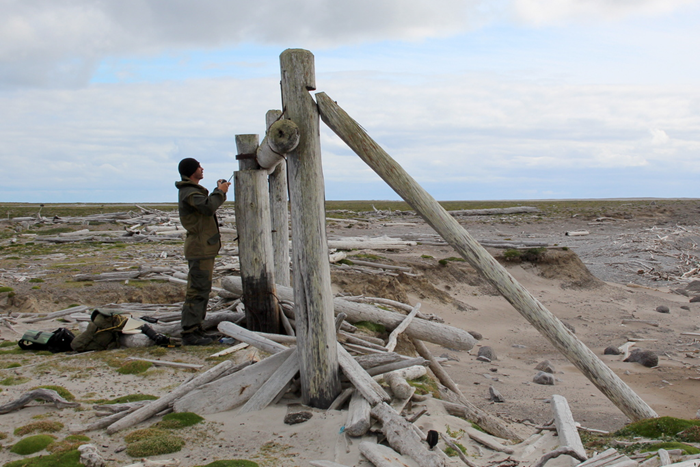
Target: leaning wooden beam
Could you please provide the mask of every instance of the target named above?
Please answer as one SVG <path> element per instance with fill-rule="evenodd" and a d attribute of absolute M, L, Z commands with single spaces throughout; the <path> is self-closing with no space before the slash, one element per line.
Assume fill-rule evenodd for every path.
<path fill-rule="evenodd" d="M 390 401 L 391 398 L 378 383 L 371 378 L 367 373 L 338 342 L 337 347 L 337 352 L 339 363 L 342 368 L 343 372 L 355 387 L 373 407 L 383 401 Z"/>
<path fill-rule="evenodd" d="M 295 348 L 285 361 L 262 386 L 241 408 L 236 415 L 240 415 L 255 411 L 261 410 L 268 406 L 274 399 L 298 372 L 299 370 L 298 348 Z"/>
<path fill-rule="evenodd" d="M 270 354 L 274 354 L 287 349 L 287 347 L 264 337 L 254 332 L 229 322 L 221 322 L 218 327 L 219 331 L 242 342 L 245 342 Z"/>
<path fill-rule="evenodd" d="M 542 334 L 625 414 L 634 421 L 659 416 L 607 366 L 528 291 L 509 274 L 467 231 L 394 160 L 373 140 L 368 136 L 364 129 L 324 93 L 316 93 L 319 111 L 324 122 L 344 141 L 471 265 L 478 271 Z"/>
<path fill-rule="evenodd" d="M 509 454 L 513 454 L 514 450 L 511 448 L 504 445 L 497 440 L 493 437 L 487 434 L 470 427 L 466 427 L 466 431 L 469 437 L 478 443 L 483 445 L 495 451 L 502 452 Z"/>
<path fill-rule="evenodd" d="M 471 350 L 477 341 L 466 331 L 440 323 L 418 319 L 413 319 L 404 333 L 408 336 L 458 350 Z M 405 314 L 387 311 L 368 304 L 351 302 L 340 298 L 334 298 L 333 305 L 336 313 L 346 313 L 349 322 L 370 321 L 383 325 L 392 330 L 406 318 Z M 240 294 L 242 290 L 240 277 L 234 276 L 228 276 L 222 279 L 222 286 L 230 292 Z M 294 292 L 292 288 L 282 286 L 277 284 L 277 293 L 280 300 L 289 301 L 294 301 Z"/>
<path fill-rule="evenodd" d="M 314 57 L 310 51 L 299 49 L 287 49 L 280 55 L 282 100 L 285 116 L 296 124 L 300 133 L 300 139 L 296 148 L 289 153 L 287 160 L 289 195 L 291 210 L 293 278 L 296 328 L 300 350 L 299 354 L 302 396 L 303 403 L 318 408 L 327 408 L 341 391 L 338 373 L 338 363 L 331 283 L 325 220 L 325 199 L 320 142 L 318 109 L 308 90 L 315 89 Z"/>
<path fill-rule="evenodd" d="M 445 370 L 436 360 L 425 344 L 421 340 L 413 339 L 412 341 L 417 352 L 424 358 L 429 361 L 429 367 L 442 384 L 456 394 L 462 405 L 452 404 L 454 411 L 460 416 L 479 425 L 483 429 L 492 434 L 502 438 L 521 441 L 523 439 L 509 428 L 501 420 L 496 417 L 492 416 L 469 401 L 466 398 L 456 384 Z M 445 400 L 444 403 L 449 404 Z"/>
<path fill-rule="evenodd" d="M 386 373 L 383 376 L 384 381 L 388 384 L 394 396 L 400 399 L 405 399 L 411 396 L 413 387 L 408 384 L 407 380 L 413 380 L 425 375 L 427 371 L 425 367 L 421 365 L 415 365 L 401 370 L 397 370 Z"/>
<path fill-rule="evenodd" d="M 441 467 L 445 466 L 443 459 L 435 452 L 429 451 L 424 444 L 413 428 L 414 425 L 408 422 L 385 403 L 377 404 L 372 410 L 371 414 L 382 422 L 382 431 L 386 437 L 391 447 L 403 455 L 410 457 L 421 467 Z"/>
<path fill-rule="evenodd" d="M 540 459 L 533 467 L 543 467 L 548 460 L 558 457 L 562 455 L 568 455 L 577 459 L 580 461 L 585 461 L 587 458 L 581 458 L 579 454 L 575 449 L 565 445 L 563 445 L 553 451 L 545 454 Z"/>
<path fill-rule="evenodd" d="M 259 390 L 262 386 L 287 359 L 294 349 L 287 349 L 264 359 L 241 370 L 195 389 L 174 402 L 173 406 L 174 412 L 193 412 L 201 415 L 224 412 L 242 405 Z"/>
<path fill-rule="evenodd" d="M 360 452 L 376 467 L 405 467 L 410 465 L 407 459 L 389 447 L 369 441 L 362 441 L 359 446 Z"/>
<path fill-rule="evenodd" d="M 576 454 L 572 457 L 584 462 L 587 458 L 585 450 L 583 446 L 573 417 L 569 406 L 566 399 L 562 396 L 558 395 L 553 395 L 551 401 L 552 409 L 554 413 L 555 423 L 559 440 L 560 447 L 568 447 Z"/>
<path fill-rule="evenodd" d="M 112 434 L 139 423 L 151 417 L 166 408 L 179 398 L 196 388 L 216 379 L 222 374 L 236 366 L 233 361 L 227 360 L 215 366 L 204 373 L 189 381 L 180 385 L 177 389 L 142 407 L 106 428 L 107 433 Z M 247 362 L 238 366 L 242 368 L 248 365 Z"/>
<path fill-rule="evenodd" d="M 53 390 L 39 388 L 24 393 L 16 400 L 0 406 L 0 414 L 5 414 L 20 409 L 36 399 L 40 399 L 48 402 L 52 402 L 57 408 L 79 407 L 81 403 L 75 402 L 70 402 L 66 400 Z"/>
<path fill-rule="evenodd" d="M 409 325 L 420 310 L 421 304 L 417 303 L 405 319 L 390 333 L 386 347 L 387 351 L 392 352 L 395 348 L 397 344 L 398 337 Z"/>
<path fill-rule="evenodd" d="M 177 368 L 196 369 L 196 370 L 200 369 L 205 365 L 197 364 L 190 364 L 178 362 L 163 361 L 163 360 L 148 359 L 136 357 L 128 357 L 127 360 L 145 361 L 153 364 L 157 366 L 168 366 Z"/>

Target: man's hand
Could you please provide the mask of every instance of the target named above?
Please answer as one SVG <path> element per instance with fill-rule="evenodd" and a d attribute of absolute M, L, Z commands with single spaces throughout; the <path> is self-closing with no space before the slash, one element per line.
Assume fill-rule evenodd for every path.
<path fill-rule="evenodd" d="M 217 188 L 222 191 L 222 192 L 227 193 L 231 183 L 226 181 L 225 179 L 221 179 L 217 181 Z"/>

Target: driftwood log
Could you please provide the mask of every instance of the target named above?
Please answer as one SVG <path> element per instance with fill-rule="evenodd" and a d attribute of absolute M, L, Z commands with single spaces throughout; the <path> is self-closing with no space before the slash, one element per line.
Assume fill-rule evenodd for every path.
<path fill-rule="evenodd" d="M 634 392 L 607 366 L 527 290 L 510 275 L 455 219 L 367 134 L 365 130 L 331 99 L 324 93 L 316 93 L 318 108 L 324 122 L 386 182 L 469 263 L 497 288 L 506 300 L 543 335 L 626 415 L 634 421 L 658 417 L 655 411 Z"/>
<path fill-rule="evenodd" d="M 466 331 L 440 323 L 418 319 L 413 319 L 406 330 L 404 331 L 407 336 L 458 350 L 470 350 L 476 343 L 474 337 Z M 354 322 L 369 321 L 384 325 L 389 329 L 395 329 L 407 316 L 400 313 L 390 312 L 368 304 L 351 302 L 340 298 L 334 298 L 332 303 L 336 313 L 344 313 L 348 316 L 347 321 Z M 241 278 L 236 276 L 227 276 L 222 281 L 222 285 L 225 289 L 238 294 L 242 294 Z M 294 301 L 294 292 L 292 288 L 282 286 L 277 284 L 277 291 L 279 300 Z"/>
<path fill-rule="evenodd" d="M 16 400 L 0 406 L 0 414 L 5 414 L 22 408 L 34 400 L 38 399 L 53 403 L 59 409 L 64 408 L 79 407 L 81 403 L 75 402 L 69 402 L 62 397 L 54 390 L 39 388 L 24 393 Z"/>
<path fill-rule="evenodd" d="M 574 419 L 567 401 L 563 396 L 557 395 L 553 395 L 551 401 L 560 447 L 568 447 L 574 453 L 573 457 L 581 461 L 585 461 L 587 456 L 578 432 Z"/>

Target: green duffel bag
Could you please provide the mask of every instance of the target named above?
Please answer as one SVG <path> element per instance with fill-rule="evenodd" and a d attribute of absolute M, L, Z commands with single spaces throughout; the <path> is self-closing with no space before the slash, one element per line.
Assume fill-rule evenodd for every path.
<path fill-rule="evenodd" d="M 85 332 L 81 333 L 74 338 L 71 344 L 72 349 L 79 352 L 90 351 L 108 350 L 118 348 L 120 344 L 119 339 L 121 332 L 129 317 L 130 316 L 119 311 L 95 309 L 91 316 L 91 320 Z"/>

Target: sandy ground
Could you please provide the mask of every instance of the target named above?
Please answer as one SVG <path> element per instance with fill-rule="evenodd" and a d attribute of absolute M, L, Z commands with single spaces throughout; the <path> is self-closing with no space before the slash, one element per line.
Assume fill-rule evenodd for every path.
<path fill-rule="evenodd" d="M 689 297 L 672 291 L 690 283 L 694 277 L 680 278 L 682 254 L 697 255 L 698 202 L 676 212 L 659 212 L 597 222 L 592 218 L 569 217 L 544 221 L 533 215 L 467 218 L 461 222 L 476 239 L 546 241 L 551 248 L 541 262 L 508 262 L 503 259 L 503 250 L 490 250 L 548 310 L 575 329 L 575 334 L 658 414 L 693 419 L 700 408 L 700 345 L 697 337 L 680 333 L 700 331 L 700 303 L 690 303 Z M 399 250 L 353 251 L 348 255 L 373 254 L 378 262 L 412 267 L 412 275 L 374 275 L 345 266 L 333 266 L 334 292 L 388 298 L 414 304 L 421 302 L 421 312 L 436 314 L 452 326 L 480 333 L 484 338 L 469 352 L 429 345 L 433 353 L 450 359 L 443 365 L 470 401 L 491 413 L 499 415 L 525 437 L 535 433 L 531 425 L 545 424 L 553 417 L 549 402 L 553 393 L 566 397 L 576 421 L 585 427 L 615 431 L 630 420 L 536 330 L 467 263 L 455 261 L 440 266 L 439 259 L 457 256 L 452 247 L 421 244 Z M 233 411 L 206 416 L 206 422 L 184 430 L 187 443 L 181 452 L 156 458 L 178 458 L 183 466 L 203 465 L 218 459 L 251 459 L 262 465 L 308 465 L 309 460 L 324 459 L 347 465 L 368 466 L 358 452 L 359 441 L 342 434 L 347 412 L 302 408 L 298 399 L 289 397 L 261 412 L 240 416 Z M 218 345 L 203 349 L 180 348 L 154 353 L 154 349 L 132 349 L 77 356 L 3 355 L 3 362 L 20 362 L 22 367 L 1 370 L 0 378 L 29 378 L 23 384 L 2 386 L 0 405 L 13 400 L 33 386 L 60 385 L 71 391 L 82 404 L 81 409 L 58 409 L 46 404 L 37 404 L 0 416 L 0 431 L 9 434 L 1 443 L 8 447 L 20 439 L 12 435 L 13 429 L 39 418 L 62 421 L 66 428 L 56 435 L 61 438 L 69 434 L 69 427 L 95 420 L 90 400 L 140 393 L 162 396 L 193 375 L 192 371 L 155 366 L 142 375 L 120 375 L 113 366 L 131 355 L 214 366 L 207 356 L 225 347 Z M 44 283 L 34 297 L 3 301 L 4 316 L 23 311 L 56 310 L 74 301 L 94 307 L 116 300 L 120 284 L 103 285 L 93 290 L 62 289 L 51 294 Z M 436 240 L 432 229 L 415 216 L 385 216 L 360 224 L 329 223 L 328 238 L 386 235 L 409 240 Z M 447 415 L 439 402 L 429 401 L 414 404 L 411 413 L 426 405 L 428 412 L 416 423 L 424 429 L 457 431 L 467 426 L 463 420 Z M 101 429 L 87 434 L 113 466 L 136 462 L 123 452 L 123 433 L 108 436 Z M 621 345 L 633 338 L 637 348 L 654 351 L 660 359 L 656 368 L 622 362 L 621 356 L 603 355 L 605 347 Z M 182 287 L 165 284 L 135 291 L 121 301 L 174 302 L 182 299 Z M 536 364 L 548 359 L 555 367 L 555 386 L 544 386 L 532 382 Z M 480 466 L 508 456 L 480 448 L 464 436 L 461 441 Z M 523 462 L 532 463 L 557 444 L 548 433 L 528 454 L 515 450 Z M 134 258 L 161 257 L 164 250 L 175 263 L 180 245 L 150 245 L 151 250 L 128 253 Z M 301 425 L 285 425 L 282 420 L 288 412 L 310 410 L 314 417 Z M 15 325 L 15 330 L 38 329 L 52 330 L 64 323 L 48 322 Z M 490 346 L 498 358 L 490 363 L 475 358 L 480 346 Z M 497 389 L 506 399 L 502 404 L 489 401 L 489 385 Z M 0 462 L 22 458 L 4 449 L 0 451 Z M 0 331 L 2 340 L 17 340 L 17 336 L 4 326 Z M 589 235 L 569 238 L 565 232 L 587 230 Z M 247 349 L 232 357 L 242 361 L 251 355 Z M 623 319 L 639 319 L 639 324 L 623 324 Z M 669 307 L 669 314 L 655 311 L 661 305 Z M 17 295 L 34 293 L 28 288 Z M 138 426 L 152 425 L 154 418 Z"/>

